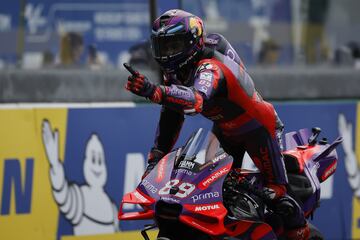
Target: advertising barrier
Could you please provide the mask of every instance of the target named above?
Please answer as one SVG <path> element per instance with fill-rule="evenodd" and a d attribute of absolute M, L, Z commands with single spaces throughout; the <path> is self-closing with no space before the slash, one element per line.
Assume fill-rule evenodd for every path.
<path fill-rule="evenodd" d="M 146 155 L 152 145 L 160 110 L 158 106 L 149 105 L 93 107 L 87 106 L 41 107 L 35 106 L 26 108 L 16 107 L 1 108 L 0 147 L 0 239 L 142 239 L 138 230 L 147 222 L 117 222 L 117 212 L 122 196 L 136 187 L 145 168 Z M 336 174 L 324 183 L 320 208 L 316 210 L 313 222 L 324 234 L 326 239 L 339 239 L 360 238 L 360 129 L 356 127 L 360 120 L 360 105 L 355 102 L 321 102 L 316 103 L 279 103 L 274 105 L 286 126 L 286 132 L 308 127 L 318 126 L 322 128 L 322 135 L 331 141 L 341 134 L 345 140 L 337 149 L 339 157 Z M 182 145 L 191 132 L 201 127 L 211 129 L 211 123 L 201 116 L 187 117 L 177 145 Z M 128 206 L 127 210 L 132 211 L 136 210 Z"/>

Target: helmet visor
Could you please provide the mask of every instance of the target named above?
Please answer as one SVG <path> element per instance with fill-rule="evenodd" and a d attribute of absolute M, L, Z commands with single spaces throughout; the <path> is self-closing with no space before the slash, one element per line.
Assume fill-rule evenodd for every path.
<path fill-rule="evenodd" d="M 186 49 L 186 43 L 185 34 L 175 34 L 177 35 L 165 36 L 152 36 L 151 40 L 152 44 L 152 48 L 153 54 L 155 58 L 166 59 L 184 52 Z"/>

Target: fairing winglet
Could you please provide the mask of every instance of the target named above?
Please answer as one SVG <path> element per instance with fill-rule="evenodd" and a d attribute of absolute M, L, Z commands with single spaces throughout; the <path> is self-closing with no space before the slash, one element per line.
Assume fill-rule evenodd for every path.
<path fill-rule="evenodd" d="M 134 192 L 128 193 L 124 196 L 119 209 L 118 218 L 120 220 L 137 220 L 148 219 L 152 219 L 154 215 L 154 211 L 149 208 L 149 206 L 153 204 L 156 200 L 149 198 L 151 197 L 146 196 L 136 189 Z M 144 209 L 144 211 L 138 212 L 129 212 L 125 213 L 122 211 L 124 203 L 131 204 L 137 204 L 141 205 Z"/>
<path fill-rule="evenodd" d="M 295 148 L 298 146 L 306 145 L 308 142 L 308 140 L 312 134 L 310 129 L 304 128 L 306 129 L 301 129 L 297 131 L 290 132 L 285 134 L 285 142 L 286 150 L 290 150 Z"/>
<path fill-rule="evenodd" d="M 314 162 L 321 161 L 319 160 L 323 159 L 330 154 L 331 154 L 332 151 L 336 149 L 335 148 L 343 141 L 343 138 L 342 137 L 338 137 L 335 141 L 322 151 L 317 157 L 313 159 Z"/>

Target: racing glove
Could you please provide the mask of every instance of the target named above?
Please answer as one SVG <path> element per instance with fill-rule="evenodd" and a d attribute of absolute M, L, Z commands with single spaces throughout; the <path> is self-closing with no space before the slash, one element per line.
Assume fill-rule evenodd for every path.
<path fill-rule="evenodd" d="M 153 169 L 154 169 L 157 164 L 165 155 L 165 153 L 160 150 L 156 148 L 152 148 L 148 155 L 148 158 L 147 162 L 148 164 L 146 169 L 142 177 L 143 180 Z"/>
<path fill-rule="evenodd" d="M 128 78 L 127 84 L 126 84 L 125 88 L 135 94 L 139 96 L 144 97 L 149 99 L 153 102 L 158 103 L 161 101 L 161 97 L 162 93 L 160 87 L 157 86 L 151 82 L 143 75 L 136 71 L 135 74 L 130 75 Z"/>

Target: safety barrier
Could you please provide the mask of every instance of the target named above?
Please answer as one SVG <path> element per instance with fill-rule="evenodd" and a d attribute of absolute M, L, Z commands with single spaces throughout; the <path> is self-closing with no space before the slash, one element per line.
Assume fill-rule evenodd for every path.
<path fill-rule="evenodd" d="M 35 102 L 107 102 L 130 101 L 143 101 L 143 100 L 125 90 L 124 86 L 127 80 L 129 74 L 125 69 L 117 70 L 112 70 L 96 71 L 76 69 L 49 69 L 36 71 L 26 70 L 14 70 L 0 71 L 0 103 Z M 265 99 L 278 100 L 297 100 L 340 99 L 360 99 L 360 72 L 353 69 L 341 68 L 328 68 L 290 67 L 288 68 L 262 68 L 250 69 L 249 72 L 253 79 L 258 90 Z M 159 82 L 159 78 L 157 73 L 153 71 L 139 69 L 142 73 L 155 83 Z"/>

